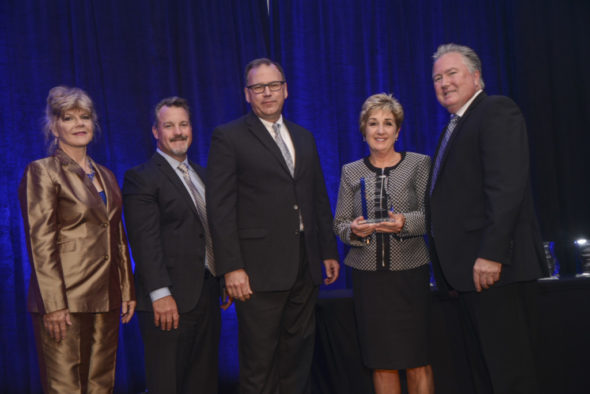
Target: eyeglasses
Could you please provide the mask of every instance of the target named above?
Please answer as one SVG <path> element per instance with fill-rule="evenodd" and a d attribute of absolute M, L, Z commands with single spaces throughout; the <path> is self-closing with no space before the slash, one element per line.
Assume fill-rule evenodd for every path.
<path fill-rule="evenodd" d="M 276 91 L 280 90 L 282 86 L 286 81 L 275 81 L 265 84 L 257 84 L 248 86 L 246 87 L 252 91 L 252 92 L 256 94 L 260 94 L 264 92 L 266 87 L 268 87 L 270 91 Z"/>

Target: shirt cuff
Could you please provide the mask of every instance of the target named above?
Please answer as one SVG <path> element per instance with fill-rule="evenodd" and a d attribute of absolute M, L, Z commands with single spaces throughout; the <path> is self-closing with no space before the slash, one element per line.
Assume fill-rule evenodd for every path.
<path fill-rule="evenodd" d="M 150 292 L 150 297 L 152 302 L 156 302 L 155 301 L 164 297 L 172 295 L 168 287 L 163 287 Z"/>

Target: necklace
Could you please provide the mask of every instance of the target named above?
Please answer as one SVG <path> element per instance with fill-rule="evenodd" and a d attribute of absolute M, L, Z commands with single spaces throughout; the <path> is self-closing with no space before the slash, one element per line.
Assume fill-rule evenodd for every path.
<path fill-rule="evenodd" d="M 90 172 L 86 174 L 92 182 L 95 176 L 95 170 L 90 161 L 88 160 L 87 162 L 90 169 Z"/>

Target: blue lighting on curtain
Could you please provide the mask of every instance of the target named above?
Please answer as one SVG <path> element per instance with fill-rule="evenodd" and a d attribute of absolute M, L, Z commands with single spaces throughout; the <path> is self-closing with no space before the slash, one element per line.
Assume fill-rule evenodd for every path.
<path fill-rule="evenodd" d="M 61 83 L 84 88 L 96 102 L 102 134 L 90 154 L 113 171 L 121 182 L 125 170 L 148 159 L 155 149 L 151 131 L 153 105 L 164 96 L 180 95 L 191 103 L 194 139 L 190 155 L 193 160 L 206 165 L 210 136 L 215 126 L 245 114 L 248 108 L 243 96 L 243 66 L 251 59 L 268 55 L 282 64 L 286 72 L 289 93 L 284 116 L 310 129 L 316 137 L 331 202 L 335 206 L 341 166 L 368 154 L 358 129 L 358 114 L 365 97 L 378 92 L 393 93 L 403 105 L 406 115 L 397 149 L 432 154 L 448 115 L 436 102 L 431 83 L 431 55 L 440 43 L 455 42 L 471 46 L 481 55 L 487 92 L 512 96 L 523 108 L 529 125 L 535 186 L 543 192 L 538 201 L 546 231 L 557 241 L 574 228 L 583 234 L 590 220 L 586 193 L 579 193 L 571 179 L 582 179 L 579 168 L 588 168 L 590 138 L 583 127 L 590 123 L 587 94 L 590 84 L 585 68 L 589 62 L 587 42 L 589 7 L 573 0 L 531 2 L 526 1 L 350 0 L 271 0 L 269 13 L 266 0 L 76 1 L 11 0 L 0 2 L 0 158 L 0 293 L 1 310 L 0 391 L 14 393 L 40 393 L 37 363 L 30 321 L 25 304 L 30 271 L 16 192 L 25 164 L 46 155 L 40 124 L 48 89 Z M 143 350 L 136 320 L 122 329 L 117 368 L 117 392 L 138 392 L 144 390 Z M 228 383 L 237 377 L 237 324 L 233 308 L 223 313 L 222 347 L 220 351 L 220 377 Z M 333 288 L 350 287 L 346 269 Z M 569 122 L 554 139 L 558 118 Z M 576 73 L 575 83 L 564 79 L 567 73 Z M 567 259 L 559 259 L 563 270 Z"/>

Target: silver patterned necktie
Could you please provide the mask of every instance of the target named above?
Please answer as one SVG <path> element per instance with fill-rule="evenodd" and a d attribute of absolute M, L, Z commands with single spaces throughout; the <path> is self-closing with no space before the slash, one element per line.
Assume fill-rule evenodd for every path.
<path fill-rule="evenodd" d="M 430 190 L 429 192 L 431 196 L 439 173 L 440 169 L 441 162 L 443 157 L 448 143 L 457 124 L 461 117 L 454 114 L 452 114 L 439 148 L 435 161 L 432 173 L 432 177 L 430 185 Z"/>
<path fill-rule="evenodd" d="M 183 174 L 185 180 L 193 196 L 198 214 L 205 231 L 206 239 L 206 266 L 214 277 L 216 275 L 215 268 L 213 250 L 211 236 L 209 231 L 205 200 L 192 181 L 190 175 L 188 167 L 185 163 L 180 163 L 178 168 Z"/>
<path fill-rule="evenodd" d="M 275 141 L 281 152 L 290 172 L 293 177 L 294 174 L 294 165 L 292 157 L 281 135 L 280 130 L 280 124 L 275 122 L 272 126 L 275 135 L 274 136 Z"/>
<path fill-rule="evenodd" d="M 293 162 L 292 157 L 281 135 L 280 130 L 280 123 L 274 123 L 272 126 L 275 135 L 274 138 L 282 154 L 290 172 L 291 176 L 294 176 L 294 166 Z M 304 231 L 303 230 L 303 220 L 302 215 L 300 210 L 299 213 L 300 230 Z"/>

